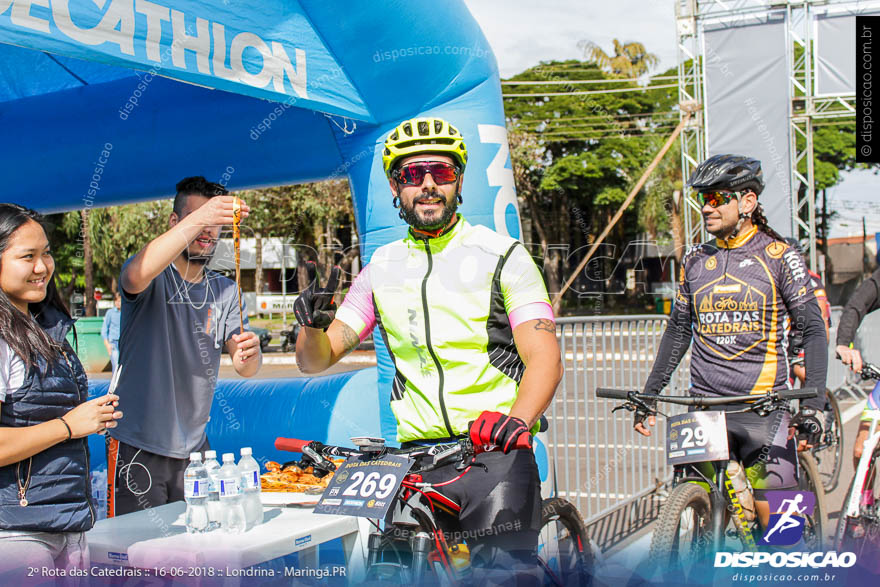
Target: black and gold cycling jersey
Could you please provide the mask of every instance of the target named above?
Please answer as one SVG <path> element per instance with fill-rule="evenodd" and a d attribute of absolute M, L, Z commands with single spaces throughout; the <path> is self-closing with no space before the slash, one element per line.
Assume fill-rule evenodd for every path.
<path fill-rule="evenodd" d="M 717 240 L 692 247 L 684 256 L 673 311 L 689 314 L 692 329 L 691 392 L 702 395 L 740 395 L 746 390 L 756 393 L 787 388 L 789 384 L 789 369 L 787 359 L 788 337 L 788 319 L 793 309 L 815 299 L 805 261 L 798 251 L 753 227 L 730 242 Z"/>

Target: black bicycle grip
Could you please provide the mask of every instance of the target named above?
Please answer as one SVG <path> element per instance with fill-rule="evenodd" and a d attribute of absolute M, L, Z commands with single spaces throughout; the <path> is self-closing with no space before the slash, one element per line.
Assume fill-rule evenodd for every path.
<path fill-rule="evenodd" d="M 539 426 L 538 432 L 546 432 L 549 428 L 549 421 L 543 413 L 540 417 L 538 422 Z"/>
<path fill-rule="evenodd" d="M 808 399 L 818 397 L 818 389 L 812 387 L 810 388 L 793 389 L 781 390 L 778 392 L 780 399 L 784 400 L 799 399 Z"/>
<path fill-rule="evenodd" d="M 611 399 L 624 400 L 628 399 L 628 395 L 630 391 L 621 389 L 607 388 L 596 388 L 596 397 L 601 398 Z"/>

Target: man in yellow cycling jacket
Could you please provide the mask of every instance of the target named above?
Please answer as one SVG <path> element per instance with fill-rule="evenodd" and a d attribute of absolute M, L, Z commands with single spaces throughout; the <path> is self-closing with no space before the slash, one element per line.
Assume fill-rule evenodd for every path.
<path fill-rule="evenodd" d="M 335 268 L 326 288 L 318 288 L 316 280 L 298 297 L 294 312 L 303 329 L 297 341 L 297 364 L 304 373 L 322 372 L 348 354 L 377 326 L 396 367 L 390 403 L 398 423 L 398 440 L 403 443 L 434 443 L 469 434 L 475 445 L 499 448 L 476 456 L 476 466 L 442 490 L 463 505 L 459 520 L 475 568 L 523 569 L 535 566 L 540 514 L 540 487 L 533 452 L 513 449 L 531 447 L 530 431 L 551 401 L 563 373 L 553 314 L 541 273 L 521 243 L 482 226 L 471 225 L 457 212 L 468 154 L 461 133 L 442 118 L 418 118 L 402 122 L 386 139 L 382 162 L 392 191 L 393 203 L 410 227 L 406 237 L 379 248 L 356 278 L 338 313 L 332 300 L 339 271 Z M 436 472 L 429 481 L 436 483 L 461 474 L 451 466 Z"/>

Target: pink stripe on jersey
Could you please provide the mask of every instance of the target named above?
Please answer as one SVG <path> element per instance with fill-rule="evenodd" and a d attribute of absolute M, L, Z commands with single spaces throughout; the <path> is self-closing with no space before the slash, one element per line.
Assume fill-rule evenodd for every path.
<path fill-rule="evenodd" d="M 345 308 L 353 313 L 364 322 L 364 326 L 358 334 L 361 342 L 367 337 L 376 325 L 376 321 L 375 310 L 372 298 L 372 290 L 370 274 L 371 272 L 371 267 L 368 263 L 357 276 L 344 300 L 340 309 Z"/>
<path fill-rule="evenodd" d="M 553 313 L 552 308 L 547 302 L 534 302 L 519 307 L 510 312 L 508 316 L 511 328 L 514 329 L 519 325 L 530 320 L 539 319 L 547 319 L 555 323 L 555 319 Z"/>

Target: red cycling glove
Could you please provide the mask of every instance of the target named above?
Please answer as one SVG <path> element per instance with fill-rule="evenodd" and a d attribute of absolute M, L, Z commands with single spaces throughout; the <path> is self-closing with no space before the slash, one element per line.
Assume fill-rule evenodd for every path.
<path fill-rule="evenodd" d="M 526 424 L 523 420 L 497 412 L 485 411 L 480 414 L 478 419 L 470 424 L 469 431 L 470 439 L 476 449 L 485 446 L 498 446 L 506 454 L 515 449 L 532 449 L 532 437 Z"/>

